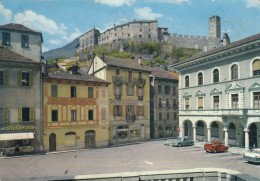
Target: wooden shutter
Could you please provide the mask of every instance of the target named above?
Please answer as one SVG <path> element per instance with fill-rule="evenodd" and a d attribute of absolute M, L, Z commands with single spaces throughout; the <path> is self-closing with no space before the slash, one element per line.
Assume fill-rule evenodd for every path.
<path fill-rule="evenodd" d="M 8 108 L 4 108 L 3 110 L 3 114 L 4 122 L 7 123 L 8 123 L 9 119 L 8 116 L 9 118 L 9 113 Z"/>
<path fill-rule="evenodd" d="M 114 104 L 113 109 L 113 115 L 116 116 L 116 106 Z"/>
<path fill-rule="evenodd" d="M 35 116 L 35 109 L 34 108 L 30 108 L 30 116 L 29 114 L 30 118 L 30 122 L 34 122 Z"/>
<path fill-rule="evenodd" d="M 124 107 L 120 106 L 119 105 L 120 112 L 120 116 L 122 116 L 122 108 Z"/>
<path fill-rule="evenodd" d="M 18 108 L 18 122 L 22 122 L 22 108 Z"/>
<path fill-rule="evenodd" d="M 17 84 L 20 88 L 22 85 L 22 72 L 20 71 L 18 71 L 17 76 Z"/>
<path fill-rule="evenodd" d="M 188 106 L 189 106 L 189 98 L 186 98 L 185 101 L 185 105 Z"/>
<path fill-rule="evenodd" d="M 203 97 L 199 97 L 198 100 L 198 107 L 203 107 Z"/>
<path fill-rule="evenodd" d="M 253 63 L 253 71 L 258 70 L 260 70 L 260 60 L 255 60 Z"/>
<path fill-rule="evenodd" d="M 8 72 L 5 70 L 3 73 L 3 85 L 6 86 L 8 85 Z"/>
<path fill-rule="evenodd" d="M 144 116 L 144 106 L 142 106 L 142 116 Z"/>
<path fill-rule="evenodd" d="M 34 82 L 34 74 L 35 73 L 31 72 L 29 74 L 29 86 L 32 87 Z"/>

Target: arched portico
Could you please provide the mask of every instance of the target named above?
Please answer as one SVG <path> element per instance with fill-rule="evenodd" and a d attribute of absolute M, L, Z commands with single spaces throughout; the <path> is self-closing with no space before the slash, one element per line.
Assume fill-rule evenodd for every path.
<path fill-rule="evenodd" d="M 193 131 L 192 126 L 193 128 L 192 122 L 189 120 L 185 120 L 183 123 L 183 135 L 181 136 L 187 136 L 191 138 L 193 138 Z"/>
<path fill-rule="evenodd" d="M 196 139 L 203 140 L 207 139 L 207 126 L 206 122 L 202 120 L 198 120 L 195 124 L 196 135 Z"/>
<path fill-rule="evenodd" d="M 211 141 L 221 141 L 221 143 L 224 137 L 223 134 L 223 126 L 222 122 L 218 121 L 212 121 L 209 125 L 209 127 L 207 127 L 208 131 L 208 139 L 209 143 Z"/>
<path fill-rule="evenodd" d="M 258 131 L 257 132 L 258 128 L 257 123 L 253 123 L 248 126 L 249 134 L 249 147 L 257 147 L 260 146 L 256 143 L 258 143 L 258 137 L 257 139 Z"/>

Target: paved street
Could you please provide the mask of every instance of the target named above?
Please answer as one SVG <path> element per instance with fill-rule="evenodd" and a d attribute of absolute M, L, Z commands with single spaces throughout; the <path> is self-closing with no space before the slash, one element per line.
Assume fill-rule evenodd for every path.
<path fill-rule="evenodd" d="M 73 152 L 35 156 L 5 159 L 0 159 L 0 176 L 1 180 L 10 179 L 35 178 L 40 177 L 67 176 L 92 174 L 111 173 L 120 172 L 143 171 L 168 170 L 180 169 L 199 168 L 213 167 L 220 168 L 225 168 L 238 171 L 256 178 L 260 178 L 260 165 L 249 164 L 243 160 L 242 155 L 234 154 L 228 152 L 215 154 L 205 152 L 202 148 L 194 146 L 190 147 L 183 147 L 179 148 L 163 145 L 163 141 L 152 141 L 154 142 L 149 142 L 132 145 L 100 149 L 88 150 Z"/>

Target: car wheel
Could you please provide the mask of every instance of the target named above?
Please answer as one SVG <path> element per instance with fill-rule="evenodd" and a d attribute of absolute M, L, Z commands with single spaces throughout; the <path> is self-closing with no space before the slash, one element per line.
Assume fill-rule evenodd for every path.
<path fill-rule="evenodd" d="M 178 147 L 181 147 L 181 144 L 179 142 Z"/>
<path fill-rule="evenodd" d="M 190 143 L 189 145 L 192 146 L 194 144 Z"/>
<path fill-rule="evenodd" d="M 214 153 L 217 153 L 217 149 L 216 150 L 215 148 Z"/>

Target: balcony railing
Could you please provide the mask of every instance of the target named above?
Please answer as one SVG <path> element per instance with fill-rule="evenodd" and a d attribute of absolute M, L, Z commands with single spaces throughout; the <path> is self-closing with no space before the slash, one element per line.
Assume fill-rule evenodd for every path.
<path fill-rule="evenodd" d="M 124 81 L 124 77 L 116 75 L 115 74 L 112 78 L 112 81 L 116 83 L 123 83 Z"/>
<path fill-rule="evenodd" d="M 119 94 L 117 95 L 116 93 L 115 98 L 115 99 L 120 100 L 121 99 L 121 95 Z"/>
<path fill-rule="evenodd" d="M 135 78 L 134 81 L 135 84 L 139 84 L 144 85 L 146 84 L 146 80 L 145 79 Z"/>
<path fill-rule="evenodd" d="M 135 121 L 136 120 L 136 116 L 132 114 L 127 114 L 126 116 L 126 120 L 129 121 Z"/>
<path fill-rule="evenodd" d="M 143 100 L 143 96 L 138 96 L 138 100 Z"/>

